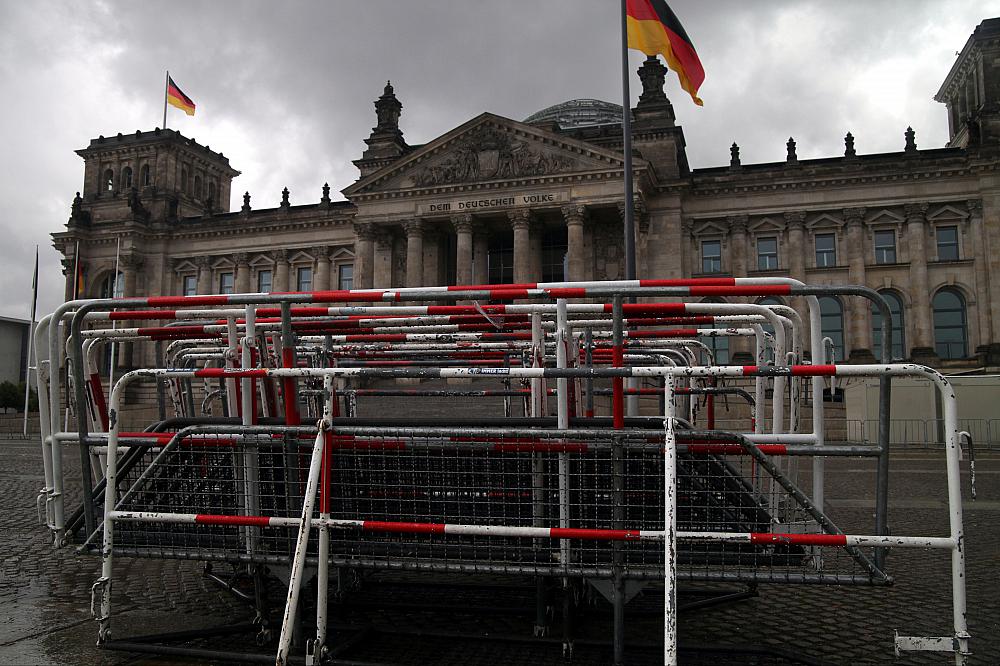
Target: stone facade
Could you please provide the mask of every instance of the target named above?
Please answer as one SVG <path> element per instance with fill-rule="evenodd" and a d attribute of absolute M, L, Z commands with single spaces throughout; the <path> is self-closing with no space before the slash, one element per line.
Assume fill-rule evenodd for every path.
<path fill-rule="evenodd" d="M 577 100 L 520 122 L 486 112 L 422 146 L 407 145 L 399 125 L 403 107 L 389 83 L 375 104 L 377 123 L 357 164 L 361 178 L 342 192 L 348 201 L 332 202 L 326 186 L 318 203 L 292 206 L 287 188 L 278 209 L 254 210 L 246 193 L 241 211 L 227 210 L 233 171 L 225 157 L 169 129 L 97 140 L 78 152 L 85 161 L 83 194 L 76 197 L 66 231 L 53 235 L 67 266 L 67 297 L 73 294 L 75 254 L 79 246 L 83 295 L 131 295 L 378 287 L 624 278 L 622 133 L 620 123 L 606 120 L 610 104 Z M 951 136 L 946 148 L 919 148 L 912 128 L 900 133 L 902 151 L 860 155 L 848 133 L 843 156 L 800 161 L 791 137 L 783 163 L 743 164 L 735 143 L 727 166 L 690 170 L 682 130 L 663 91 L 665 67 L 649 58 L 639 70 L 643 91 L 633 116 L 637 268 L 639 277 L 789 276 L 814 284 L 865 284 L 889 295 L 899 313 L 893 340 L 900 356 L 942 366 L 997 366 L 1000 332 L 1000 222 L 1000 19 L 989 19 L 976 27 L 935 99 L 946 104 Z M 870 361 L 875 344 L 868 302 L 826 301 L 824 327 L 842 358 Z M 113 276 L 118 238 L 122 257 L 120 283 Z M 553 119 L 601 118 L 591 125 Z M 748 350 L 734 344 L 732 357 Z"/>

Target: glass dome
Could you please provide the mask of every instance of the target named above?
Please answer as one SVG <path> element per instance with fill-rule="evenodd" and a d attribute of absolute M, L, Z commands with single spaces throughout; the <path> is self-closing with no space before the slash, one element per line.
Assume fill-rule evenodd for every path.
<path fill-rule="evenodd" d="M 545 123 L 554 122 L 564 129 L 572 129 L 590 126 L 622 122 L 622 109 L 620 105 L 594 99 L 575 99 L 551 106 L 535 113 L 526 118 L 524 122 L 529 123 Z"/>

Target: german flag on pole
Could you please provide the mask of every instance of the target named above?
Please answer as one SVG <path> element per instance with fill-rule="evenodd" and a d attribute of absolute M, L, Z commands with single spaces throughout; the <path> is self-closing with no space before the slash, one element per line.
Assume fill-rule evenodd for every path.
<path fill-rule="evenodd" d="M 689 93 L 696 104 L 702 106 L 703 102 L 696 94 L 705 77 L 703 67 L 690 39 L 675 15 L 664 0 L 626 0 L 626 16 L 629 48 L 636 49 L 650 56 L 661 54 L 665 57 L 668 66 L 678 74 L 682 88 Z"/>
<path fill-rule="evenodd" d="M 196 106 L 194 102 L 178 87 L 168 75 L 167 84 L 167 102 L 171 105 L 182 110 L 188 115 L 194 115 Z"/>

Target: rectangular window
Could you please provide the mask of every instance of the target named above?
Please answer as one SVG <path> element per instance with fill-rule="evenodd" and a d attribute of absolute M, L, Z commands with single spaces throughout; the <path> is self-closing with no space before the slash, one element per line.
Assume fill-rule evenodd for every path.
<path fill-rule="evenodd" d="M 185 275 L 183 278 L 183 296 L 193 296 L 197 294 L 197 279 L 195 275 Z"/>
<path fill-rule="evenodd" d="M 257 289 L 258 293 L 268 293 L 272 291 L 273 279 L 273 275 L 272 270 L 258 270 Z"/>
<path fill-rule="evenodd" d="M 560 282 L 565 280 L 565 264 L 567 257 L 568 244 L 565 226 L 560 230 L 547 231 L 543 236 L 542 245 L 542 282 Z"/>
<path fill-rule="evenodd" d="M 224 272 L 219 274 L 219 294 L 232 294 L 234 290 L 234 273 L 230 272 Z"/>
<path fill-rule="evenodd" d="M 297 269 L 296 291 L 304 292 L 312 290 L 312 267 L 302 267 Z"/>
<path fill-rule="evenodd" d="M 721 241 L 716 240 L 714 241 L 702 241 L 702 273 L 718 273 L 722 271 L 721 262 Z"/>
<path fill-rule="evenodd" d="M 958 235 L 958 229 L 953 225 L 948 227 L 940 227 L 936 229 L 938 261 L 957 261 L 959 258 Z"/>
<path fill-rule="evenodd" d="M 816 267 L 832 267 L 836 266 L 836 245 L 835 234 L 817 234 L 815 237 L 816 259 Z"/>
<path fill-rule="evenodd" d="M 345 290 L 349 290 L 353 289 L 353 264 L 343 264 L 338 267 L 338 289 Z"/>
<path fill-rule="evenodd" d="M 891 230 L 874 232 L 875 264 L 894 264 L 897 262 L 896 255 L 896 250 L 895 231 Z"/>
<path fill-rule="evenodd" d="M 758 270 L 776 270 L 778 267 L 778 249 L 776 237 L 766 237 L 757 239 L 758 259 Z"/>

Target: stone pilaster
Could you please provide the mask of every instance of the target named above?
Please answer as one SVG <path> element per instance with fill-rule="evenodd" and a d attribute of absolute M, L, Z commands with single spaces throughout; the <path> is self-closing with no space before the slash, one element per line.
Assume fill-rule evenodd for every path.
<path fill-rule="evenodd" d="M 251 272 L 249 264 L 249 255 L 245 252 L 234 253 L 233 258 L 235 262 L 234 289 L 236 293 L 247 293 L 251 291 L 250 280 L 250 276 Z"/>
<path fill-rule="evenodd" d="M 274 271 L 272 277 L 272 288 L 274 292 L 286 292 L 290 290 L 289 283 L 289 262 L 288 251 L 283 249 L 272 251 L 271 255 L 274 261 Z"/>
<path fill-rule="evenodd" d="M 406 236 L 406 287 L 413 287 L 423 286 L 423 260 L 424 250 L 423 246 L 424 234 L 424 226 L 421 220 L 414 219 L 404 222 L 403 226 Z"/>
<path fill-rule="evenodd" d="M 571 204 L 562 207 L 562 212 L 567 229 L 567 277 L 569 281 L 580 281 L 585 279 L 584 228 L 586 217 L 586 206 L 579 204 Z"/>
<path fill-rule="evenodd" d="M 869 300 L 858 297 L 846 297 L 844 301 L 848 337 L 845 341 L 845 346 L 849 351 L 849 361 L 860 363 L 875 362 L 871 350 L 871 306 Z M 865 208 L 846 208 L 842 212 L 847 227 L 847 254 L 850 284 L 866 285 L 866 261 L 868 256 L 866 249 L 864 226 Z"/>
<path fill-rule="evenodd" d="M 311 251 L 315 261 L 315 269 L 312 288 L 315 291 L 324 291 L 330 289 L 331 271 L 330 258 L 329 260 L 330 250 L 328 246 L 317 246 Z"/>
<path fill-rule="evenodd" d="M 522 283 L 531 282 L 531 249 L 530 236 L 531 214 L 526 208 L 508 212 L 508 217 L 513 230 L 514 252 L 513 262 L 515 283 Z"/>
<path fill-rule="evenodd" d="M 354 224 L 355 242 L 354 289 L 369 289 L 373 287 L 374 271 L 374 250 L 375 228 L 373 224 Z"/>
<path fill-rule="evenodd" d="M 729 241 L 730 249 L 730 264 L 731 272 L 734 277 L 747 277 L 747 233 L 748 215 L 734 215 L 727 218 L 727 223 L 730 230 L 730 237 Z"/>
<path fill-rule="evenodd" d="M 909 268 L 910 292 L 912 296 L 912 303 L 910 309 L 913 333 L 912 340 L 913 349 L 911 354 L 913 358 L 933 356 L 934 352 L 933 347 L 933 324 L 931 319 L 930 300 L 926 253 L 926 212 L 928 207 L 926 203 L 904 205 L 909 253 Z"/>
<path fill-rule="evenodd" d="M 986 250 L 987 242 L 987 236 L 983 221 L 982 201 L 977 200 L 971 200 L 966 203 L 969 214 L 970 229 L 968 236 L 972 242 L 972 254 L 974 259 L 976 282 L 975 289 L 978 312 L 979 347 L 976 352 L 991 345 L 994 341 L 992 326 L 993 310 L 991 295 L 990 275 Z"/>
<path fill-rule="evenodd" d="M 471 214 L 451 216 L 451 222 L 456 235 L 456 285 L 470 285 L 473 280 L 473 244 L 472 239 L 473 223 Z"/>
<path fill-rule="evenodd" d="M 788 211 L 783 214 L 788 232 L 788 241 L 787 264 L 791 278 L 806 282 L 805 275 L 805 259 L 806 253 L 804 225 L 806 214 L 801 211 Z M 797 313 L 808 326 L 808 308 L 803 298 L 791 298 L 789 304 Z M 809 350 L 809 340 L 807 335 L 803 342 L 804 349 Z"/>
<path fill-rule="evenodd" d="M 195 257 L 194 262 L 198 266 L 197 287 L 197 292 L 199 295 L 212 294 L 212 277 L 210 263 L 210 257 L 206 256 Z"/>

